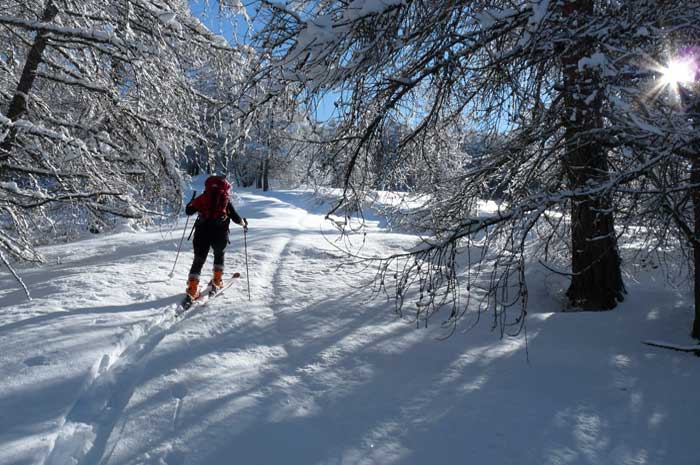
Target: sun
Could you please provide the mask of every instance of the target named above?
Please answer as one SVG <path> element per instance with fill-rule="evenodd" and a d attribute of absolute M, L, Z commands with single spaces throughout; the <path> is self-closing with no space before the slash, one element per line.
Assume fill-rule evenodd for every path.
<path fill-rule="evenodd" d="M 697 66 L 692 59 L 686 58 L 671 59 L 666 66 L 662 66 L 660 70 L 662 78 L 662 84 L 670 86 L 676 86 L 691 83 L 695 81 L 696 70 Z"/>
<path fill-rule="evenodd" d="M 690 90 L 699 80 L 700 67 L 697 59 L 700 55 L 686 53 L 669 59 L 665 64 L 656 62 L 647 68 L 654 75 L 653 83 L 648 92 L 649 97 L 655 98 L 666 95 L 680 103 L 681 101 L 681 94 L 686 90 Z"/>

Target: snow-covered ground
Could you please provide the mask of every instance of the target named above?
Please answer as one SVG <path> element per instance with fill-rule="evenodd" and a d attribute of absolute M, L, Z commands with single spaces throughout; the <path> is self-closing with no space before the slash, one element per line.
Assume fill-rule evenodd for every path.
<path fill-rule="evenodd" d="M 175 230 L 125 231 L 44 249 L 52 264 L 20 270 L 35 299 L 29 303 L 6 270 L 0 271 L 0 464 L 303 465 L 409 464 L 422 465 L 511 465 L 619 464 L 698 465 L 697 429 L 700 406 L 700 359 L 691 354 L 642 345 L 641 340 L 661 339 L 688 344 L 689 296 L 668 290 L 650 278 L 628 284 L 629 298 L 618 310 L 599 313 L 556 313 L 560 288 L 547 278 L 531 282 L 527 348 L 524 337 L 500 339 L 485 320 L 474 329 L 443 341 L 439 324 L 416 330 L 414 322 L 397 318 L 388 302 L 366 302 L 365 279 L 372 276 L 359 265 L 335 269 L 340 261 L 322 232 L 330 230 L 308 192 L 283 191 L 265 194 L 244 191 L 236 201 L 241 214 L 249 218 L 248 252 L 251 301 L 247 294 L 242 230 L 233 226 L 226 269 L 244 273 L 228 292 L 177 322 L 174 317 L 192 257 L 191 243 L 186 242 L 174 279 L 168 279 L 185 220 Z M 376 251 L 408 242 L 409 237 L 376 229 L 368 237 L 368 247 Z"/>

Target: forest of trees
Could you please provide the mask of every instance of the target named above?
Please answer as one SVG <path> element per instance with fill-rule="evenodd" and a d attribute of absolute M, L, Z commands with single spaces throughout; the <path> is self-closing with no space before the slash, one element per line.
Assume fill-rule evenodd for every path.
<path fill-rule="evenodd" d="M 420 199 L 420 205 L 396 216 L 395 222 L 419 232 L 423 240 L 411 251 L 386 257 L 365 257 L 376 262 L 378 290 L 395 299 L 400 311 L 405 301 L 417 301 L 417 319 L 426 321 L 440 310 L 449 324 L 456 324 L 469 307 L 491 312 L 501 334 L 518 333 L 526 319 L 528 269 L 539 265 L 570 280 L 566 298 L 571 309 L 610 310 L 625 298 L 624 273 L 631 263 L 666 267 L 668 275 L 683 275 L 694 285 L 696 305 L 692 336 L 700 339 L 700 219 L 700 145 L 696 124 L 700 111 L 698 28 L 700 24 L 700 2 L 583 0 L 462 1 L 386 0 L 254 2 L 245 9 L 240 2 L 220 0 L 216 7 L 222 21 L 245 14 L 249 30 L 234 44 L 209 31 L 181 0 L 0 0 L 0 168 L 0 256 L 4 262 L 41 260 L 35 249 L 39 237 L 59 233 L 66 222 L 103 229 L 113 217 L 146 218 L 178 210 L 184 172 L 221 172 L 243 185 L 269 189 L 271 178 L 338 189 L 340 194 L 329 215 L 360 217 L 373 191 L 392 189 Z M 318 123 L 313 116 L 318 101 L 334 98 L 337 118 Z M 499 203 L 495 214 L 479 212 L 486 199 Z"/>

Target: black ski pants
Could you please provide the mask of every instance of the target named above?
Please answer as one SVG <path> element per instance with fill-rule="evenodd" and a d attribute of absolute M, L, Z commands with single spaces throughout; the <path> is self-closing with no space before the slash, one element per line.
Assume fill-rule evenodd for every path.
<path fill-rule="evenodd" d="M 194 258 L 190 271 L 190 277 L 199 277 L 204 264 L 207 258 L 210 249 L 213 249 L 214 257 L 214 269 L 223 269 L 224 265 L 225 249 L 228 243 L 228 225 L 223 225 L 215 223 L 211 224 L 204 223 L 196 226 L 193 240 Z"/>

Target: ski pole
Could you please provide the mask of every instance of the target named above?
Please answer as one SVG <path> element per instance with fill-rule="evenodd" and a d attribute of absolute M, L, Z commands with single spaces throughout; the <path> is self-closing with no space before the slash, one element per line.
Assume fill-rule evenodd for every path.
<path fill-rule="evenodd" d="M 247 221 L 248 220 L 244 219 L 245 225 L 243 230 L 244 232 L 244 248 L 245 252 L 246 272 L 247 284 L 249 299 L 250 302 L 251 298 L 250 288 L 249 275 L 248 260 L 247 247 Z"/>
<path fill-rule="evenodd" d="M 174 272 L 179 256 L 184 239 L 185 235 L 188 225 L 189 220 L 189 216 L 187 216 L 185 226 L 183 230 L 183 234 L 179 243 L 179 245 L 177 251 L 176 258 L 172 269 L 169 275 L 169 278 L 172 278 L 174 276 Z M 192 199 L 190 202 L 194 199 L 196 195 L 196 191 L 194 191 L 193 194 Z"/>
<path fill-rule="evenodd" d="M 188 237 L 188 241 L 191 240 L 192 235 L 197 224 L 197 221 L 195 221 Z"/>

